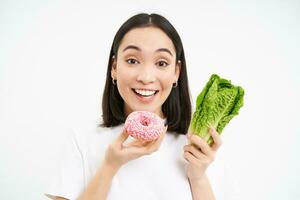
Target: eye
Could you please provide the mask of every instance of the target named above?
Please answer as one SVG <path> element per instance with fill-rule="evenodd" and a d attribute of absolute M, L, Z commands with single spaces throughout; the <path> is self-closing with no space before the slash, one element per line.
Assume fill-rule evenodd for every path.
<path fill-rule="evenodd" d="M 136 64 L 131 62 L 139 62 L 135 59 L 132 58 L 128 59 L 125 61 L 129 64 Z"/>
<path fill-rule="evenodd" d="M 167 62 L 163 61 L 160 61 L 158 62 L 160 67 L 167 67 L 169 64 Z"/>

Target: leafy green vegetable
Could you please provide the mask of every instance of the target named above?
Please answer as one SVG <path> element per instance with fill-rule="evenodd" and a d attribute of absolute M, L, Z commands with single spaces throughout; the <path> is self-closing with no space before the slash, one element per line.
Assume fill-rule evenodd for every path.
<path fill-rule="evenodd" d="M 244 91 L 242 87 L 233 85 L 230 80 L 228 80 L 221 78 L 217 75 L 213 74 L 202 91 L 198 96 L 196 100 L 196 109 L 193 114 L 190 126 L 190 131 L 204 139 L 209 145 L 213 142 L 212 138 L 208 132 L 210 127 L 215 128 L 220 135 L 224 128 L 234 116 L 238 114 L 239 109 L 243 106 Z"/>

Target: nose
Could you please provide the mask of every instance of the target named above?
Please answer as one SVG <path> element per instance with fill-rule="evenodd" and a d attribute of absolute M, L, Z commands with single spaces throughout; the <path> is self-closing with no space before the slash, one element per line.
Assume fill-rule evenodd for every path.
<path fill-rule="evenodd" d="M 142 84 L 147 84 L 151 83 L 155 81 L 155 69 L 153 69 L 153 66 L 148 66 L 150 65 L 146 66 L 141 67 L 141 68 L 138 73 L 137 77 L 137 81 L 144 83 Z"/>

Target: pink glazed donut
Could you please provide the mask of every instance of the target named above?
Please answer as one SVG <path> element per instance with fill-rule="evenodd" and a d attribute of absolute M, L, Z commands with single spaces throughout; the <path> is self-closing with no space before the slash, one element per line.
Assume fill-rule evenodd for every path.
<path fill-rule="evenodd" d="M 164 120 L 162 119 L 157 115 L 151 112 L 145 111 L 137 111 L 130 113 L 125 122 L 125 128 L 128 134 L 137 139 L 145 141 L 152 141 L 158 138 L 160 134 L 164 131 Z"/>

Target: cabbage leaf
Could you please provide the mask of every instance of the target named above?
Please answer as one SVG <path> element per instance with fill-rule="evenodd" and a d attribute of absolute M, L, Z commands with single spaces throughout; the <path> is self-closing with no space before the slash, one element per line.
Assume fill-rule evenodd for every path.
<path fill-rule="evenodd" d="M 192 133 L 197 135 L 204 139 L 209 145 L 212 144 L 213 140 L 208 132 L 210 127 L 215 128 L 218 133 L 221 134 L 224 128 L 229 122 L 233 117 L 239 114 L 239 110 L 243 105 L 244 91 L 242 87 L 233 85 L 230 80 L 228 80 L 221 78 L 216 74 L 212 74 L 210 78 L 201 92 L 197 97 L 196 102 L 196 109 L 193 114 L 189 130 Z"/>

